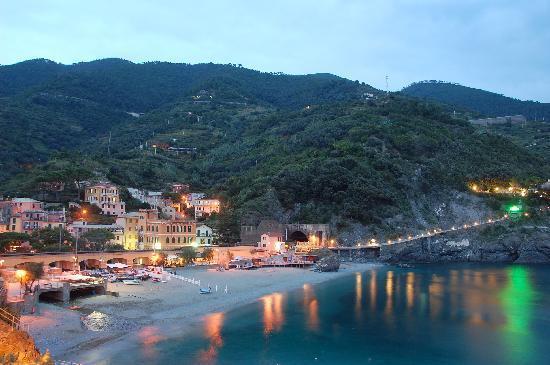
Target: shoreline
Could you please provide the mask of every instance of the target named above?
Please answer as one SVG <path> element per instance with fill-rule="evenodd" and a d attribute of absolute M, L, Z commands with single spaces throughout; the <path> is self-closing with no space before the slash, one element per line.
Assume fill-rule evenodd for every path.
<path fill-rule="evenodd" d="M 109 291 L 119 291 L 119 297 L 104 295 L 74 300 L 73 304 L 80 307 L 77 311 L 55 305 L 41 303 L 39 315 L 22 317 L 22 322 L 29 324 L 30 332 L 41 351 L 48 349 L 55 359 L 90 364 L 105 364 L 104 355 L 146 345 L 151 346 L 160 341 L 170 338 L 181 336 L 199 324 L 207 315 L 219 312 L 226 312 L 256 301 L 266 295 L 277 292 L 286 292 L 298 289 L 305 284 L 318 284 L 357 272 L 363 272 L 371 268 L 384 265 L 377 263 L 343 263 L 338 272 L 326 273 L 313 272 L 307 269 L 289 268 L 268 268 L 251 271 L 233 271 L 223 272 L 209 271 L 204 268 L 183 269 L 180 274 L 200 279 L 203 287 L 209 284 L 218 286 L 218 291 L 208 295 L 199 295 L 198 286 L 172 279 L 165 283 L 156 283 L 146 282 L 138 286 L 129 286 L 122 284 L 109 284 Z M 80 318 L 90 313 L 85 321 L 98 331 L 87 329 Z M 229 293 L 225 294 L 225 284 Z"/>

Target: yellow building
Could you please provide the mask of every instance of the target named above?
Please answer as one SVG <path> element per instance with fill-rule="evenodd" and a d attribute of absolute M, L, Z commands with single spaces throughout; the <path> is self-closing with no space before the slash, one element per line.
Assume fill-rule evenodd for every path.
<path fill-rule="evenodd" d="M 196 222 L 187 220 L 179 219 L 165 220 L 159 218 L 157 209 L 143 209 L 139 211 L 138 228 L 138 247 L 141 249 L 155 249 L 159 250 L 168 249 L 178 249 L 184 246 L 195 245 L 196 227 Z"/>
<path fill-rule="evenodd" d="M 120 239 L 120 243 L 117 239 L 117 242 L 122 244 L 126 250 L 134 250 L 139 249 L 139 230 L 140 212 L 130 212 L 119 216 L 116 221 L 117 225 L 123 228 L 123 232 Z"/>

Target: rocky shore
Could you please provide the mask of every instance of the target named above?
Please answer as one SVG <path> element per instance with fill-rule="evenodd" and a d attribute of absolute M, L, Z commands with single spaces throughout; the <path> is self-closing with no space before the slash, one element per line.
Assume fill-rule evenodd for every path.
<path fill-rule="evenodd" d="M 545 226 L 532 226 L 512 227 L 508 225 L 499 225 L 491 227 L 485 227 L 472 230 L 467 233 L 448 233 L 438 236 L 427 237 L 411 242 L 381 247 L 379 261 L 393 263 L 426 263 L 459 262 L 512 263 L 550 263 L 550 229 Z"/>

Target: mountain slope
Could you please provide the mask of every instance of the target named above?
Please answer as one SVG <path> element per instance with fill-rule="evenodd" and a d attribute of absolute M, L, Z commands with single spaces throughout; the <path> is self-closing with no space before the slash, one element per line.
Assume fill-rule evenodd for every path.
<path fill-rule="evenodd" d="M 146 112 L 184 96 L 189 96 L 214 85 L 225 84 L 239 92 L 241 101 L 251 99 L 259 103 L 265 103 L 278 107 L 288 107 L 292 108 L 334 100 L 347 100 L 360 98 L 363 92 L 371 92 L 375 91 L 372 87 L 328 74 L 298 75 L 290 75 L 259 72 L 234 65 L 204 64 L 193 65 L 180 63 L 152 62 L 137 64 L 121 59 L 108 59 L 64 65 L 41 59 L 24 62 L 9 66 L 0 66 L 0 96 L 10 96 L 30 88 L 34 91 L 59 93 L 64 95 L 86 99 L 126 111 Z"/>
<path fill-rule="evenodd" d="M 124 186 L 160 189 L 175 181 L 190 183 L 193 187 L 220 196 L 233 208 L 240 221 L 254 224 L 263 216 L 291 222 L 330 222 L 339 227 L 354 222 L 391 229 L 391 225 L 408 226 L 421 214 L 423 222 L 438 222 L 441 204 L 445 204 L 472 179 L 490 178 L 538 181 L 550 176 L 549 165 L 543 156 L 538 156 L 504 138 L 473 128 L 464 120 L 451 118 L 439 105 L 399 95 L 376 94 L 373 98 L 364 99 L 362 94 L 374 90 L 368 86 L 326 74 L 298 76 L 267 74 L 228 65 L 192 65 L 161 63 L 135 64 L 117 58 L 67 66 L 62 71 L 43 78 L 36 77 L 36 83 L 21 87 L 20 93 L 9 92 L 0 101 L 0 141 L 8 147 L 1 152 L 0 191 L 7 195 L 34 196 L 45 183 L 63 181 L 69 190 L 76 179 L 105 178 Z M 187 148 L 188 153 L 173 153 L 168 147 Z M 139 118 L 127 112 L 140 112 Z"/>
<path fill-rule="evenodd" d="M 0 142 L 4 148 L 0 152 L 0 181 L 30 164 L 47 160 L 53 151 L 80 149 L 93 152 L 95 144 L 89 144 L 99 138 L 106 138 L 111 130 L 121 124 L 134 125 L 135 120 L 128 112 L 148 113 L 182 99 L 207 104 L 214 100 L 228 103 L 257 104 L 279 108 L 300 108 L 307 104 L 323 103 L 331 101 L 360 99 L 365 91 L 374 91 L 371 87 L 328 74 L 305 75 L 299 76 L 263 73 L 231 65 L 201 64 L 196 65 L 153 62 L 138 64 L 119 59 L 108 59 L 65 65 L 42 59 L 37 59 L 0 67 L 0 130 L 5 131 L 0 136 Z"/>
<path fill-rule="evenodd" d="M 523 101 L 483 90 L 468 87 L 451 83 L 436 81 L 425 81 L 423 82 L 415 83 L 403 89 L 402 93 L 406 95 L 434 101 L 467 109 L 488 117 L 504 116 L 521 114 L 525 116 L 530 120 L 550 120 L 550 103 L 542 103 L 531 101 Z"/>

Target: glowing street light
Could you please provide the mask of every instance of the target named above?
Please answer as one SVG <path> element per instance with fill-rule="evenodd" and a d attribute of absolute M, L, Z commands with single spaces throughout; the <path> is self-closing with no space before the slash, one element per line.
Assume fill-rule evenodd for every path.
<path fill-rule="evenodd" d="M 22 291 L 23 281 L 27 274 L 27 271 L 20 269 L 18 271 L 17 269 L 15 275 L 18 280 L 19 280 L 20 284 L 20 296 L 22 295 Z"/>

